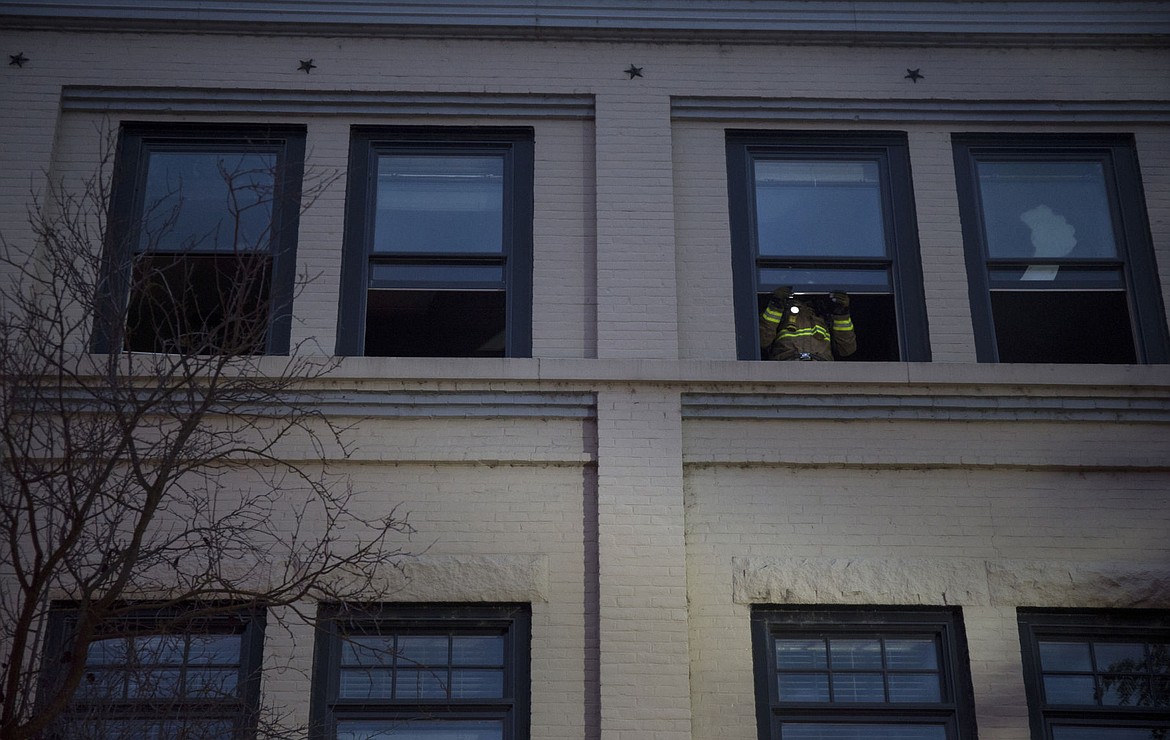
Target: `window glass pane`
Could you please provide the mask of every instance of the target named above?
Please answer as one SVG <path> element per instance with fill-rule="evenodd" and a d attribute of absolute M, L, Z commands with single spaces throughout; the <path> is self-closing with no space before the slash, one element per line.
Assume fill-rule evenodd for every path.
<path fill-rule="evenodd" d="M 1092 670 L 1092 665 L 1089 644 L 1085 642 L 1042 642 L 1038 643 L 1042 670 L 1047 671 L 1078 671 L 1087 672 Z"/>
<path fill-rule="evenodd" d="M 506 321 L 506 296 L 504 291 L 440 290 L 401 290 L 380 289 L 369 291 L 365 337 L 365 356 L 464 357 L 504 357 Z"/>
<path fill-rule="evenodd" d="M 504 288 L 504 266 L 500 264 L 493 265 L 415 264 L 374 264 L 370 265 L 369 283 L 371 287 L 399 287 L 412 284 L 421 285 L 446 285 L 475 283 L 477 287 L 485 287 Z"/>
<path fill-rule="evenodd" d="M 1096 704 L 1094 680 L 1092 676 L 1078 676 L 1050 675 L 1043 678 L 1046 702 L 1050 704 L 1083 704 L 1092 705 Z"/>
<path fill-rule="evenodd" d="M 855 269 L 837 268 L 827 269 L 805 268 L 759 268 L 758 273 L 759 285 L 761 289 L 769 292 L 776 287 L 791 286 L 798 292 L 825 292 L 836 289 L 851 291 L 886 292 L 892 290 L 888 269 Z"/>
<path fill-rule="evenodd" d="M 187 669 L 186 676 L 185 695 L 189 697 L 206 698 L 230 698 L 237 694 L 239 669 Z"/>
<path fill-rule="evenodd" d="M 238 664 L 240 657 L 240 635 L 193 635 L 189 638 L 188 653 L 188 663 L 193 664 Z"/>
<path fill-rule="evenodd" d="M 945 725 L 892 724 L 824 724 L 785 722 L 781 724 L 780 740 L 946 740 L 947 736 Z"/>
<path fill-rule="evenodd" d="M 1101 291 L 1006 291 L 992 290 L 990 296 L 1000 362 L 1075 363 L 1134 363 L 1136 358 L 1127 297 L 1123 292 Z"/>
<path fill-rule="evenodd" d="M 1049 288 L 1060 289 L 1124 288 L 1124 279 L 1120 269 L 1108 267 L 1065 266 L 1045 264 L 1041 265 L 993 266 L 988 269 L 992 288 L 1008 289 L 1019 288 L 1032 290 Z"/>
<path fill-rule="evenodd" d="M 84 734 L 77 735 L 87 740 L 99 738 L 103 740 L 175 740 L 179 737 L 183 740 L 220 740 L 234 736 L 233 722 L 226 719 L 189 718 L 168 720 L 130 720 L 101 718 L 95 721 L 91 719 Z M 99 724 L 100 730 L 95 734 L 94 724 Z"/>
<path fill-rule="evenodd" d="M 139 236 L 139 249 L 147 252 L 268 250 L 270 245 L 276 161 L 276 154 L 207 152 L 156 152 L 150 152 L 144 192 L 142 230 Z"/>
<path fill-rule="evenodd" d="M 342 665 L 390 665 L 394 663 L 394 636 L 348 636 L 341 639 Z"/>
<path fill-rule="evenodd" d="M 758 250 L 761 256 L 850 257 L 884 257 L 887 253 L 884 233 L 879 166 L 875 161 L 822 161 L 756 160 L 754 164 Z"/>
<path fill-rule="evenodd" d="M 837 670 L 863 668 L 882 668 L 881 642 L 876 639 L 831 639 L 830 644 L 830 652 L 833 668 Z"/>
<path fill-rule="evenodd" d="M 127 638 L 119 637 L 92 641 L 88 646 L 86 660 L 87 665 L 101 665 L 124 664 L 128 659 L 128 650 L 129 642 Z"/>
<path fill-rule="evenodd" d="M 1052 731 L 1053 740 L 1164 740 L 1170 733 L 1170 728 L 1105 727 L 1101 726 L 1081 727 L 1053 726 Z"/>
<path fill-rule="evenodd" d="M 404 635 L 399 637 L 398 645 L 399 657 L 398 662 L 400 666 L 417 665 L 446 665 L 449 661 L 449 639 L 446 635 L 438 636 L 414 636 Z"/>
<path fill-rule="evenodd" d="M 490 720 L 455 721 L 392 719 L 383 720 L 347 720 L 339 721 L 337 727 L 337 740 L 503 740 L 502 722 Z"/>
<path fill-rule="evenodd" d="M 775 639 L 775 646 L 777 667 L 781 669 L 796 669 L 823 668 L 827 667 L 826 647 L 823 639 Z"/>
<path fill-rule="evenodd" d="M 452 670 L 451 685 L 451 698 L 503 698 L 503 681 L 504 675 L 502 669 L 475 670 L 471 669 Z"/>
<path fill-rule="evenodd" d="M 938 669 L 938 662 L 936 646 L 934 640 L 924 639 L 886 639 L 885 646 L 886 666 L 892 670 L 933 669 Z"/>
<path fill-rule="evenodd" d="M 833 700 L 837 702 L 885 702 L 883 676 L 879 674 L 846 673 L 844 674 L 834 674 L 832 678 L 833 694 Z"/>
<path fill-rule="evenodd" d="M 126 673 L 121 670 L 111 670 L 93 669 L 86 672 L 76 690 L 75 697 L 90 700 L 119 700 L 124 698 Z"/>
<path fill-rule="evenodd" d="M 129 698 L 138 699 L 176 697 L 180 696 L 180 690 L 181 670 L 177 669 L 141 669 L 128 671 L 127 689 Z"/>
<path fill-rule="evenodd" d="M 181 664 L 184 660 L 186 649 L 186 637 L 181 635 L 157 635 L 153 636 L 141 636 L 134 638 L 132 643 L 133 653 L 132 659 L 141 664 Z"/>
<path fill-rule="evenodd" d="M 400 670 L 396 671 L 395 699 L 442 699 L 447 697 L 447 674 L 445 669 L 431 670 L 427 669 L 417 670 Z"/>
<path fill-rule="evenodd" d="M 504 661 L 504 636 L 455 636 L 452 640 L 452 662 L 456 665 L 502 665 Z"/>
<path fill-rule="evenodd" d="M 1105 675 L 1100 677 L 1101 687 L 1101 703 L 1104 705 L 1138 707 L 1158 706 L 1156 698 L 1151 692 L 1151 684 L 1148 676 L 1132 675 Z"/>
<path fill-rule="evenodd" d="M 1094 642 L 1093 647 L 1096 659 L 1097 670 L 1103 672 L 1142 672 L 1149 670 L 1146 658 L 1145 643 L 1128 643 Z"/>
<path fill-rule="evenodd" d="M 503 155 L 413 155 L 383 154 L 378 157 L 376 209 L 372 251 L 376 253 L 431 252 L 502 252 L 504 232 L 504 182 L 505 164 Z"/>
<path fill-rule="evenodd" d="M 887 676 L 889 691 L 889 701 L 894 702 L 941 702 L 940 682 L 938 674 L 904 674 L 892 673 Z"/>
<path fill-rule="evenodd" d="M 341 670 L 339 687 L 338 691 L 341 698 L 354 699 L 390 699 L 393 695 L 392 689 L 393 673 L 391 669 L 355 668 Z"/>
<path fill-rule="evenodd" d="M 828 674 L 804 673 L 780 673 L 778 677 L 778 696 L 780 701 L 791 702 L 826 702 L 830 701 L 828 681 Z"/>
<path fill-rule="evenodd" d="M 989 257 L 1092 258 L 1117 256 L 1117 250 L 1106 192 L 1104 170 L 1101 162 L 976 162 Z"/>

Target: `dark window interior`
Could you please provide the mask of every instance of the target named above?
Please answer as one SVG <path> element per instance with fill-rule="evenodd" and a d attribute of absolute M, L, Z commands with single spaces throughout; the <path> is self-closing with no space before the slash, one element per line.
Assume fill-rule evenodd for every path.
<path fill-rule="evenodd" d="M 366 356 L 392 357 L 503 357 L 505 353 L 506 303 L 504 291 L 411 290 L 375 289 L 368 292 L 365 337 Z"/>
<path fill-rule="evenodd" d="M 850 293 L 850 306 L 851 316 L 857 341 L 857 351 L 846 357 L 837 357 L 836 360 L 846 362 L 865 361 L 898 361 L 899 355 L 896 316 L 893 295 L 888 295 Z M 757 296 L 758 313 L 762 313 L 769 299 L 769 294 L 764 293 Z"/>
<path fill-rule="evenodd" d="M 255 354 L 264 352 L 268 333 L 272 258 L 266 254 L 162 254 L 142 254 L 136 257 L 126 325 L 126 347 L 132 351 L 196 354 Z"/>
<path fill-rule="evenodd" d="M 999 358 L 1001 362 L 1026 363 L 1071 363 L 1128 364 L 1136 362 L 1136 358 L 1127 297 L 1123 291 L 993 291 L 990 295 Z"/>

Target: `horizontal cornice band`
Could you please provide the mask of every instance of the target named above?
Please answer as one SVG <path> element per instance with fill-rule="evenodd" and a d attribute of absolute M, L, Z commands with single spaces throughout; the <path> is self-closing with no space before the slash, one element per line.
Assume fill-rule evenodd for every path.
<path fill-rule="evenodd" d="M 536 36 L 603 38 L 698 37 L 745 41 L 785 38 L 795 35 L 894 35 L 903 37 L 926 34 L 1013 37 L 1026 44 L 1066 36 L 1093 38 L 1124 36 L 1153 38 L 1170 34 L 1170 9 L 1155 0 L 1115 2 L 1096 0 L 1042 0 L 985 2 L 934 0 L 807 0 L 799 3 L 750 0 L 426 0 L 375 2 L 364 0 L 212 0 L 196 3 L 179 0 L 143 0 L 134 3 L 96 0 L 12 0 L 0 6 L 0 26 L 84 29 L 108 29 L 250 33 Z"/>
<path fill-rule="evenodd" d="M 557 118 L 588 119 L 594 116 L 593 96 L 571 94 L 382 92 L 220 88 L 188 88 L 129 86 L 66 86 L 62 91 L 62 110 L 67 111 L 130 114 L 180 113 L 187 114 L 306 115 L 468 117 Z"/>
<path fill-rule="evenodd" d="M 315 409 L 326 415 L 372 418 L 502 418 L 589 419 L 596 418 L 596 404 L 594 394 L 590 392 L 447 391 L 421 392 L 397 392 L 333 390 L 313 394 Z"/>
<path fill-rule="evenodd" d="M 683 419 L 790 420 L 875 420 L 948 421 L 999 421 L 1170 423 L 1170 397 L 1043 397 L 1010 395 L 946 396 L 880 394 L 803 394 L 683 394 L 682 399 Z"/>
<path fill-rule="evenodd" d="M 906 121 L 1024 123 L 1165 123 L 1170 121 L 1170 101 L 1160 100 L 1087 101 L 971 100 L 954 100 L 936 99 L 921 100 L 813 98 L 674 97 L 671 102 L 672 117 L 682 120 L 899 122 Z"/>

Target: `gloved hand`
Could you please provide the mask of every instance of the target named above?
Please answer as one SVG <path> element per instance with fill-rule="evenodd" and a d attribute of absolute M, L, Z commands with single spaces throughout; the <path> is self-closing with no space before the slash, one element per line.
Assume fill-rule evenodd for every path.
<path fill-rule="evenodd" d="M 848 294 L 844 291 L 832 291 L 829 295 L 831 304 L 831 308 L 833 315 L 847 315 L 849 311 L 850 300 Z"/>
<path fill-rule="evenodd" d="M 792 300 L 793 296 L 793 290 L 791 286 L 782 286 L 775 289 L 770 296 L 768 306 L 778 311 L 782 311 L 788 307 Z"/>

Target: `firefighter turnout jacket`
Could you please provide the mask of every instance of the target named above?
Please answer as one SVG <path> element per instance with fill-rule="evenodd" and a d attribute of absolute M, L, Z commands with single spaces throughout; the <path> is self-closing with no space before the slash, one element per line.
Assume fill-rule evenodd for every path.
<path fill-rule="evenodd" d="M 835 356 L 844 357 L 855 352 L 857 345 L 851 317 L 847 309 L 840 309 L 835 313 L 817 311 L 816 307 L 797 296 L 789 296 L 785 303 L 772 299 L 761 315 L 759 325 L 759 334 L 762 358 L 772 360 L 808 360 L 831 361 Z"/>

